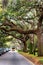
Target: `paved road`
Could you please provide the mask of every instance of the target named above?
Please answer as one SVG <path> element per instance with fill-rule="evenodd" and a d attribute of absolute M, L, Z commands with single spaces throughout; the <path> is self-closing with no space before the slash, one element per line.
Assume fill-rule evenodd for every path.
<path fill-rule="evenodd" d="M 28 63 L 28 60 L 18 53 L 16 52 L 11 52 L 11 51 L 1 56 L 0 57 L 0 65 L 34 65 L 29 61 Z"/>

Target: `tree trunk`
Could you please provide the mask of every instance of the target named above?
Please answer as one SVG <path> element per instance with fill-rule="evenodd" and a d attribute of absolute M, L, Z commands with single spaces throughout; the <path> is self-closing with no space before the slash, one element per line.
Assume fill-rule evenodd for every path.
<path fill-rule="evenodd" d="M 31 54 L 33 54 L 32 49 L 33 51 L 33 45 L 34 44 L 30 43 L 29 48 L 30 49 L 29 52 Z"/>
<path fill-rule="evenodd" d="M 37 34 L 38 40 L 38 56 L 43 56 L 43 38 L 42 27 L 40 26 L 42 26 L 43 14 L 43 9 L 42 7 L 42 11 L 40 15 L 38 26 L 38 30 Z"/>
<path fill-rule="evenodd" d="M 43 56 L 43 34 L 40 32 L 42 32 L 41 28 L 40 28 L 37 35 L 38 39 L 38 56 Z"/>
<path fill-rule="evenodd" d="M 27 46 L 26 42 L 24 42 L 24 46 L 23 51 L 26 52 L 27 52 Z"/>
<path fill-rule="evenodd" d="M 4 8 L 8 5 L 8 0 L 2 0 L 3 9 Z"/>

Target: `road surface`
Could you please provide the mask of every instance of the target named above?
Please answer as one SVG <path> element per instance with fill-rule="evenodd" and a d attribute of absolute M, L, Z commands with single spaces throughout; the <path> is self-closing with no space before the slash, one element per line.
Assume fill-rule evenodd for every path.
<path fill-rule="evenodd" d="M 11 51 L 1 56 L 0 57 L 0 65 L 34 65 L 24 57 L 18 53 L 13 51 Z"/>

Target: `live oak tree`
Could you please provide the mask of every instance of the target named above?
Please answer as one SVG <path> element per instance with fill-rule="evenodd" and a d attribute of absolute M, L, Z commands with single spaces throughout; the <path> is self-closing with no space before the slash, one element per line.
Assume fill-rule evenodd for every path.
<path fill-rule="evenodd" d="M 42 45 L 43 46 L 43 42 L 41 42 L 41 34 L 43 33 L 43 28 L 41 28 L 42 27 L 42 22 L 43 22 L 43 5 L 42 4 L 43 4 L 43 1 L 40 0 L 40 1 L 37 1 L 37 0 L 34 1 L 34 0 L 29 1 L 29 0 L 23 0 L 22 1 L 20 0 L 20 1 L 17 0 L 17 4 L 15 4 L 12 6 L 13 2 L 11 4 L 8 4 L 8 0 L 3 0 L 3 6 L 2 6 L 4 11 L 4 14 L 2 14 L 2 19 L 4 15 L 4 20 L 1 19 L 1 21 L 3 21 L 2 24 L 0 25 L 0 30 L 3 30 L 4 32 L 8 32 L 9 34 L 10 32 L 15 31 L 21 34 L 24 34 L 23 42 L 25 43 L 27 40 L 26 40 L 27 37 L 25 38 L 25 37 L 27 34 L 36 34 L 38 38 L 38 55 L 41 56 L 43 55 L 43 50 L 42 49 L 43 49 Z M 34 29 L 33 28 L 31 28 L 32 25 L 34 26 Z M 26 45 L 24 44 L 26 49 Z M 33 11 L 35 11 L 33 12 Z M 5 1 L 5 2 L 4 1 Z M 30 25 L 29 24 L 30 24 Z M 28 26 L 29 25 L 29 26 Z M 30 28 L 29 28 L 30 27 Z M 26 40 L 26 41 L 25 40 Z"/>

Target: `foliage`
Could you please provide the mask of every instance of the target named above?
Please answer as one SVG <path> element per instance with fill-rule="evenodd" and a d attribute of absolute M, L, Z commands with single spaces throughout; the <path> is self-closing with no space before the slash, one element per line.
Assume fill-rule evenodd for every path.
<path fill-rule="evenodd" d="M 31 32 L 30 33 L 37 34 L 37 32 L 35 32 L 39 30 L 39 25 L 41 28 L 42 18 L 43 18 L 43 1 L 42 0 L 38 0 L 38 1 L 37 0 L 15 0 L 13 1 L 13 0 L 10 1 L 10 0 L 6 0 L 6 2 L 4 2 L 4 0 L 3 0 L 3 4 L 1 3 L 1 7 L 0 7 L 0 25 L 4 31 L 4 33 L 3 34 L 5 34 L 5 33 L 9 35 L 12 35 L 14 37 L 22 41 L 23 43 L 27 41 L 29 37 L 29 35 L 27 35 L 27 33 Z M 32 45 L 31 43 L 29 47 L 30 47 L 30 49 L 32 53 L 32 48 L 34 47 Z M 35 46 L 36 43 L 37 42 L 37 39 L 34 38 L 34 41 L 35 41 L 34 46 Z M 6 40 L 4 39 L 4 41 L 3 42 L 5 42 Z M 20 33 L 18 34 L 18 33 Z M 26 35 L 25 34 L 26 33 Z M 16 35 L 14 36 L 14 35 Z M 4 25 L 3 24 L 4 24 Z M 38 29 L 38 30 L 37 29 Z M 9 32 L 8 31 L 9 31 Z M 15 32 L 16 31 L 16 32 Z M 21 34 L 22 33 L 22 34 Z M 16 37 L 15 37 L 16 36 Z M 6 37 L 5 37 L 6 38 Z M 2 39 L 3 40 L 3 39 Z M 9 41 L 9 40 L 8 40 Z"/>

